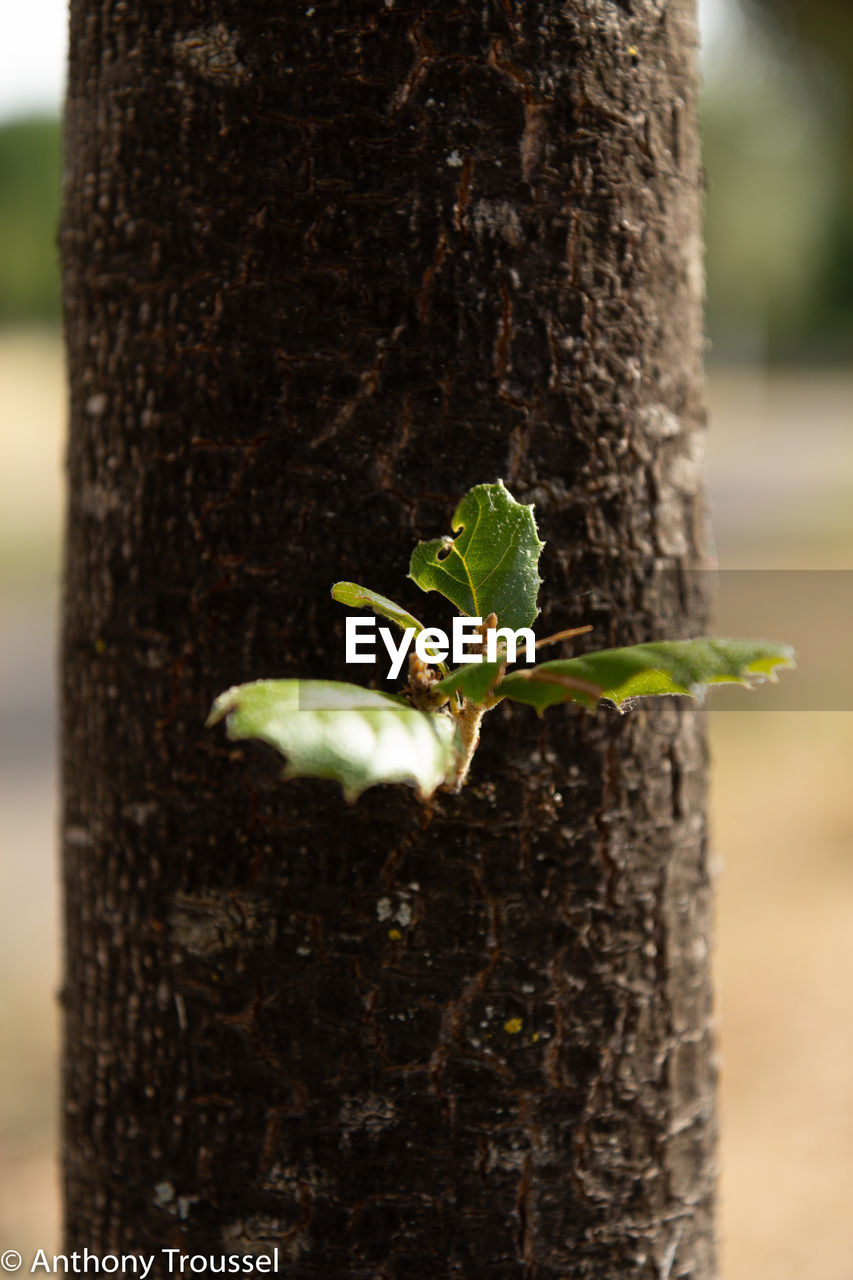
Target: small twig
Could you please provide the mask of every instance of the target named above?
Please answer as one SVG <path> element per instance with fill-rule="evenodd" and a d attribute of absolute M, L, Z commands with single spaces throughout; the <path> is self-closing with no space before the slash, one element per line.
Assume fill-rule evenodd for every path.
<path fill-rule="evenodd" d="M 590 624 L 581 627 L 573 628 L 562 631 L 537 641 L 535 645 L 536 649 L 568 639 L 592 631 L 594 627 Z"/>
<path fill-rule="evenodd" d="M 461 736 L 463 752 L 457 770 L 453 785 L 449 789 L 454 792 L 460 791 L 464 783 L 479 741 L 481 722 L 487 708 L 464 699 L 462 711 L 454 715 Z"/>

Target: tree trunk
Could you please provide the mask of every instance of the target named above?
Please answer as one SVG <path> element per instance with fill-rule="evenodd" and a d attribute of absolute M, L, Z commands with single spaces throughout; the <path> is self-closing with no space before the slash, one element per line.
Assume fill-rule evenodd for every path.
<path fill-rule="evenodd" d="M 692 0 L 497 0 L 483 6 L 377 4 L 124 5 L 72 0 L 63 255 L 72 406 L 64 648 L 66 957 L 65 1104 L 67 1251 L 277 1254 L 280 1276 L 618 1280 L 713 1277 L 714 1078 L 709 961 L 711 901 L 703 811 L 705 757 L 699 712 L 669 698 L 629 712 L 501 708 L 487 718 L 469 785 L 422 806 L 407 787 L 374 789 L 349 808 L 329 782 L 278 782 L 280 760 L 203 728 L 211 699 L 230 684 L 265 676 L 355 677 L 343 664 L 343 612 L 327 591 L 341 577 L 367 583 L 439 623 L 446 620 L 404 577 L 414 541 L 446 532 L 455 503 L 471 484 L 502 478 L 519 501 L 534 502 L 545 549 L 539 633 L 591 621 L 591 647 L 701 633 L 704 603 L 686 577 L 705 552 L 699 477 L 702 331 Z"/>

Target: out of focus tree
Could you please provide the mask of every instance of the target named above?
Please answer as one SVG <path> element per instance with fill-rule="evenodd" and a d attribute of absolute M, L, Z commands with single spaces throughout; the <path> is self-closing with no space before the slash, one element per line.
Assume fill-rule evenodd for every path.
<path fill-rule="evenodd" d="M 60 127 L 57 119 L 48 117 L 17 120 L 0 127 L 0 320 L 2 324 L 45 321 L 56 322 L 59 316 L 59 279 L 55 234 L 59 206 L 60 166 Z"/>

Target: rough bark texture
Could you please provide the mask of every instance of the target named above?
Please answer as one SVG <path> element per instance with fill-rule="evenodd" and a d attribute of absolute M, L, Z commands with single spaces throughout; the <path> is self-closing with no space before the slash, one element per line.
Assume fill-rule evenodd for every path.
<path fill-rule="evenodd" d="M 402 0 L 307 5 L 73 0 L 63 252 L 72 403 L 65 639 L 66 1155 L 68 1249 L 248 1252 L 278 1247 L 286 1277 L 658 1280 L 713 1277 L 713 1044 L 708 956 L 711 904 L 703 815 L 704 749 L 698 712 L 668 699 L 629 713 L 498 709 L 487 718 L 469 786 L 422 807 L 405 787 L 374 790 L 348 809 L 330 783 L 278 783 L 274 757 L 202 728 L 212 697 L 239 680 L 291 675 L 343 677 L 343 611 L 327 597 L 333 580 L 353 577 L 445 622 L 403 577 L 414 540 L 444 532 L 456 501 L 471 484 L 501 477 L 520 501 L 535 501 L 544 551 L 541 632 L 592 621 L 595 647 L 700 632 L 703 606 L 683 573 L 701 560 L 701 293 L 693 22 L 690 0 L 495 1 L 473 7 Z"/>

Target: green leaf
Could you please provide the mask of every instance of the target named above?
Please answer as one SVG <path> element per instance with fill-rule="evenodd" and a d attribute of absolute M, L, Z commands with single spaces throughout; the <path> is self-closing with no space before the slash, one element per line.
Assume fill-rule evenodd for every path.
<path fill-rule="evenodd" d="M 499 481 L 495 484 L 482 484 L 474 487 L 463 497 L 453 517 L 452 527 L 457 536 L 453 539 L 446 537 L 420 543 L 412 554 L 409 575 L 423 591 L 439 591 L 464 615 L 485 618 L 494 611 L 501 626 L 517 629 L 531 626 L 538 612 L 536 601 L 541 580 L 538 573 L 538 561 L 544 544 L 539 540 L 532 507 L 519 504 Z"/>
<path fill-rule="evenodd" d="M 370 609 L 375 613 L 393 622 L 403 630 L 414 627 L 415 636 L 425 629 L 422 623 L 394 602 L 371 589 L 350 582 L 342 581 L 332 585 L 331 594 L 333 599 L 351 608 Z M 448 670 L 444 661 L 437 664 L 441 672 L 446 675 Z M 427 651 L 433 654 L 434 648 L 428 646 Z"/>
<path fill-rule="evenodd" d="M 498 686 L 495 697 L 505 697 L 534 706 L 540 713 L 548 706 L 570 700 L 593 706 L 599 698 L 607 698 L 619 706 L 627 699 L 639 696 L 670 694 L 693 695 L 706 684 L 733 682 L 749 686 L 766 679 L 776 681 L 776 667 L 795 667 L 795 655 L 791 646 L 767 641 L 703 638 L 688 641 L 658 642 L 598 651 L 567 660 L 557 660 L 510 673 Z"/>
<path fill-rule="evenodd" d="M 416 635 L 424 629 L 423 624 L 393 601 L 370 589 L 351 582 L 341 581 L 332 585 L 331 594 L 333 599 L 351 608 L 368 609 L 394 623 L 402 629 L 414 628 Z"/>
<path fill-rule="evenodd" d="M 478 662 L 456 668 L 447 676 L 435 684 L 434 689 L 449 696 L 457 692 L 463 694 L 466 699 L 479 705 L 485 703 L 492 694 L 499 680 L 505 663 L 500 661 L 492 662 Z"/>
<path fill-rule="evenodd" d="M 290 679 L 252 682 L 229 689 L 215 700 L 207 723 L 210 727 L 225 718 L 229 739 L 259 739 L 278 749 L 288 759 L 283 778 L 318 777 L 339 781 L 346 799 L 352 801 L 366 788 L 379 783 L 400 782 L 414 786 L 422 798 L 428 797 L 440 784 L 454 779 L 461 746 L 455 722 L 447 715 L 422 712 L 391 695 L 340 682 Z"/>

